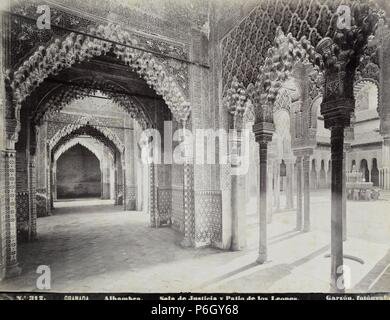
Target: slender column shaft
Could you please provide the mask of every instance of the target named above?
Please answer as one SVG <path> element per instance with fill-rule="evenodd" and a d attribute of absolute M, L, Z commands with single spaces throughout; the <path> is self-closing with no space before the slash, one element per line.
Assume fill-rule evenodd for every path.
<path fill-rule="evenodd" d="M 386 190 L 390 189 L 390 178 L 389 174 L 390 162 L 390 137 L 386 136 L 384 139 L 382 149 L 382 165 L 383 169 L 382 174 L 382 184 L 384 189 Z"/>
<path fill-rule="evenodd" d="M 245 189 L 246 185 L 245 176 L 243 175 L 231 174 L 231 197 L 232 219 L 232 238 L 231 249 L 235 251 L 242 250 L 246 244 L 245 233 L 246 221 L 245 217 L 246 211 L 246 201 L 245 196 L 247 193 Z M 232 161 L 231 165 L 233 169 L 237 168 L 237 161 L 240 157 L 244 146 L 242 142 L 242 133 L 239 133 L 236 137 L 232 137 L 230 144 L 232 147 Z"/>
<path fill-rule="evenodd" d="M 103 151 L 101 168 L 102 176 L 102 199 L 110 199 L 110 159 L 108 153 L 109 151 L 104 147 Z"/>
<path fill-rule="evenodd" d="M 124 172 L 123 192 L 124 204 L 124 210 L 136 210 L 137 205 L 136 202 L 136 192 L 137 194 L 136 177 L 137 173 L 135 169 L 135 151 L 134 124 L 134 120 L 127 116 L 124 123 L 127 128 L 131 128 L 134 130 L 126 129 L 124 133 L 124 139 L 126 147 L 124 151 L 124 162 L 122 167 Z"/>
<path fill-rule="evenodd" d="M 245 200 L 245 179 L 243 176 L 233 175 L 232 176 L 231 200 L 232 202 L 232 221 L 233 225 L 232 232 L 232 250 L 236 251 L 241 250 L 246 247 L 245 234 L 245 215 L 246 211 L 245 209 L 246 205 Z"/>
<path fill-rule="evenodd" d="M 303 214 L 302 205 L 302 199 L 303 195 L 302 190 L 302 157 L 298 156 L 296 161 L 297 165 L 297 206 L 296 225 L 296 229 L 301 231 L 302 227 L 302 212 Z"/>
<path fill-rule="evenodd" d="M 267 176 L 267 223 L 271 223 L 272 221 L 272 187 L 273 169 L 273 165 L 272 163 L 268 163 L 267 166 L 268 171 Z"/>
<path fill-rule="evenodd" d="M 347 241 L 347 200 L 346 179 L 346 153 L 345 148 L 343 154 L 342 167 L 342 216 L 343 222 L 342 226 L 343 236 L 343 241 Z"/>
<path fill-rule="evenodd" d="M 331 141 L 332 173 L 331 196 L 331 283 L 332 289 L 338 292 L 342 292 L 344 290 L 340 286 L 340 280 L 343 275 L 343 226 L 343 217 L 342 213 L 343 207 L 343 158 L 344 152 L 343 148 L 344 140 L 344 128 L 340 126 L 336 126 L 331 129 Z"/>
<path fill-rule="evenodd" d="M 267 259 L 267 142 L 259 142 L 260 168 L 260 186 L 259 190 L 260 194 L 259 223 L 259 253 L 257 261 L 260 263 L 264 263 Z"/>
<path fill-rule="evenodd" d="M 115 205 L 119 205 L 119 186 L 118 169 L 118 161 L 116 160 L 114 171 L 114 176 L 115 194 Z"/>
<path fill-rule="evenodd" d="M 280 211 L 280 163 L 278 160 L 275 165 L 276 172 L 275 173 L 275 203 L 276 211 Z"/>
<path fill-rule="evenodd" d="M 293 194 L 293 177 L 294 171 L 293 160 L 287 160 L 286 163 L 287 184 L 286 189 L 286 209 L 291 209 L 294 207 Z"/>
<path fill-rule="evenodd" d="M 304 225 L 303 230 L 306 232 L 310 231 L 310 155 L 304 155 L 303 160 L 303 169 L 304 191 Z"/>
<path fill-rule="evenodd" d="M 52 193 L 54 202 L 55 201 L 57 200 L 57 179 L 56 175 L 57 171 L 57 166 L 56 162 L 54 162 L 52 172 L 53 187 L 53 191 Z"/>

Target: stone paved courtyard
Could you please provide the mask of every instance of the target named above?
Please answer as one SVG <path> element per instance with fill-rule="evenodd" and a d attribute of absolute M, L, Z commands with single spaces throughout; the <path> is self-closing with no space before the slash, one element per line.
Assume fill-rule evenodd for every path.
<path fill-rule="evenodd" d="M 51 291 L 96 292 L 178 292 L 182 291 L 221 292 L 320 292 L 329 291 L 330 259 L 325 256 L 329 251 L 330 236 L 329 232 L 330 216 L 329 190 L 312 193 L 312 232 L 304 233 L 294 231 L 295 215 L 293 211 L 274 214 L 272 223 L 268 225 L 269 261 L 263 265 L 256 265 L 258 229 L 255 215 L 250 215 L 248 221 L 248 249 L 240 252 L 227 252 L 209 248 L 199 249 L 184 249 L 180 247 L 181 236 L 169 228 L 152 229 L 148 226 L 149 216 L 140 212 L 123 211 L 121 207 L 114 207 L 110 201 L 83 201 L 58 203 L 55 215 L 37 220 L 39 239 L 33 243 L 23 244 L 19 247 L 19 260 L 24 273 L 18 278 L 8 279 L 0 283 L 0 291 L 36 291 L 37 268 L 40 264 L 50 266 L 52 274 Z M 390 291 L 390 194 L 384 194 L 378 202 L 348 202 L 348 240 L 344 243 L 345 254 L 361 259 L 363 263 L 348 259 L 344 260 L 351 271 L 352 291 Z"/>

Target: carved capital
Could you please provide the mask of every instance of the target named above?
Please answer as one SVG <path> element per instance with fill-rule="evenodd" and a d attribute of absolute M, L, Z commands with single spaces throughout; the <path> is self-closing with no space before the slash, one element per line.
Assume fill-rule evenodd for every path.
<path fill-rule="evenodd" d="M 322 102 L 321 107 L 321 113 L 324 117 L 325 128 L 329 129 L 333 127 L 338 126 L 345 128 L 350 126 L 351 120 L 351 114 L 353 113 L 355 105 L 355 100 L 350 98 L 349 99 L 343 98 Z"/>
<path fill-rule="evenodd" d="M 255 135 L 255 140 L 259 143 L 267 143 L 271 141 L 272 141 L 272 136 L 275 130 L 274 125 L 273 123 L 269 122 L 258 122 L 253 125 L 253 131 Z"/>

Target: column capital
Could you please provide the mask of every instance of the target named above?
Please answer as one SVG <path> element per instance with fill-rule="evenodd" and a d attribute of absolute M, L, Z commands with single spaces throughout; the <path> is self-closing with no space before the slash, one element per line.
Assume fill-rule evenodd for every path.
<path fill-rule="evenodd" d="M 325 102 L 321 103 L 321 113 L 324 117 L 325 128 L 329 129 L 333 127 L 341 127 L 345 128 L 351 126 L 351 114 L 353 113 L 355 106 L 355 102 L 354 98 L 339 98 L 334 100 L 329 100 Z"/>
<path fill-rule="evenodd" d="M 353 28 L 336 28 L 331 37 L 325 37 L 317 44 L 316 49 L 317 53 L 321 56 L 322 60 L 319 59 L 319 63 L 324 70 L 324 92 L 323 101 L 321 105 L 321 113 L 324 117 L 325 128 L 330 128 L 334 126 L 341 126 L 346 127 L 350 125 L 350 116 L 353 111 L 355 106 L 354 95 L 354 81 L 355 71 L 359 64 L 361 55 L 367 43 L 369 38 L 375 30 L 379 17 L 379 13 L 374 10 L 369 10 L 364 6 L 356 6 L 351 7 L 352 15 L 362 17 L 354 22 Z"/>
<path fill-rule="evenodd" d="M 270 122 L 258 122 L 253 125 L 253 131 L 255 135 L 255 140 L 259 143 L 267 143 L 271 141 L 272 141 L 272 136 L 275 130 L 274 124 Z"/>

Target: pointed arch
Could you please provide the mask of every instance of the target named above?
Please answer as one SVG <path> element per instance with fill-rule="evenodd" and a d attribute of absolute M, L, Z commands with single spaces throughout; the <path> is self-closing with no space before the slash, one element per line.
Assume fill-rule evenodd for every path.
<path fill-rule="evenodd" d="M 120 87 L 122 91 L 126 92 L 127 90 L 119 84 L 111 80 L 99 80 L 88 77 L 80 77 L 70 81 L 75 85 L 67 86 L 61 84 L 53 88 L 45 94 L 45 95 L 39 102 L 36 108 L 34 120 L 35 123 L 41 124 L 45 118 L 46 115 L 51 112 L 57 112 L 63 109 L 66 105 L 70 104 L 73 100 L 83 99 L 100 91 L 109 98 L 139 123 L 142 128 L 153 127 L 154 124 L 151 117 L 147 112 L 141 102 L 135 97 L 120 93 L 115 93 L 115 88 Z M 104 89 L 110 89 L 107 91 Z"/>
<path fill-rule="evenodd" d="M 97 149 L 93 144 L 86 141 L 86 140 L 79 137 L 74 137 L 66 142 L 58 148 L 53 156 L 54 160 L 58 160 L 61 155 L 74 146 L 79 144 L 80 145 L 84 147 L 90 151 L 98 158 L 100 162 L 102 162 L 103 154 L 102 156 L 102 151 Z M 92 139 L 94 138 L 92 136 L 91 139 Z M 99 141 L 97 140 L 94 139 L 95 141 Z"/>
<path fill-rule="evenodd" d="M 15 136 L 20 131 L 20 110 L 23 101 L 51 75 L 57 75 L 61 71 L 72 66 L 77 62 L 81 62 L 102 55 L 106 55 L 111 49 L 119 60 L 129 66 L 131 70 L 136 72 L 159 95 L 161 95 L 174 117 L 181 122 L 187 120 L 191 110 L 189 101 L 175 76 L 163 63 L 159 57 L 147 52 L 119 45 L 114 45 L 110 42 L 98 39 L 104 38 L 127 45 L 135 45 L 136 40 L 132 39 L 130 33 L 124 30 L 119 26 L 111 23 L 107 25 L 100 25 L 96 28 L 91 27 L 88 33 L 99 38 L 86 36 L 72 32 L 61 39 L 57 38 L 50 44 L 46 46 L 41 46 L 15 71 L 9 74 L 8 84 L 12 90 L 12 101 L 10 105 L 16 121 Z"/>
<path fill-rule="evenodd" d="M 78 129 L 88 126 L 94 128 L 106 137 L 110 141 L 115 145 L 119 152 L 123 152 L 124 148 L 123 144 L 116 134 L 115 134 L 108 128 L 103 125 L 96 125 L 96 123 L 99 124 L 92 116 L 86 116 L 80 118 L 74 123 L 68 125 L 59 130 L 50 140 L 48 143 L 49 147 L 51 150 L 58 145 L 59 141 Z"/>

